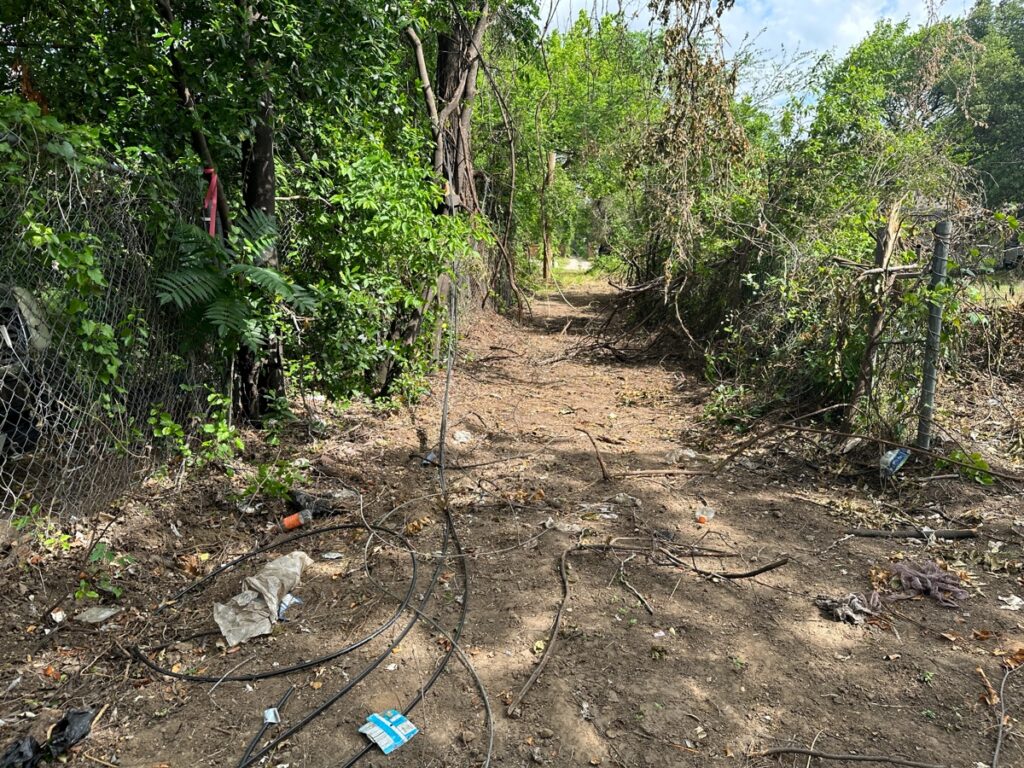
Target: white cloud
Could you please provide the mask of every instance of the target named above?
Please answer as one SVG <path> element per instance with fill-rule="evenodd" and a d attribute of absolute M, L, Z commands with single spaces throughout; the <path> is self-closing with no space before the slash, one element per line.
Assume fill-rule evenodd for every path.
<path fill-rule="evenodd" d="M 723 17 L 723 26 L 729 43 L 733 46 L 740 46 L 745 36 L 756 39 L 756 46 L 769 54 L 777 54 L 783 47 L 788 51 L 832 51 L 841 55 L 866 35 L 880 19 L 886 18 L 897 21 L 908 19 L 913 27 L 926 20 L 927 10 L 922 0 L 739 0 L 735 7 Z"/>
<path fill-rule="evenodd" d="M 769 54 L 778 54 L 783 46 L 790 54 L 796 50 L 825 52 L 831 50 L 840 55 L 865 36 L 880 19 L 909 20 L 913 27 L 921 23 L 927 18 L 926 0 L 736 0 L 735 6 L 723 16 L 723 26 L 730 44 L 738 47 L 746 35 L 756 39 L 756 46 Z M 646 28 L 650 19 L 647 0 L 541 0 L 541 24 L 547 20 L 549 12 L 554 8 L 552 26 L 564 30 L 582 10 L 601 15 L 624 9 L 634 28 Z M 943 9 L 946 14 L 961 15 L 973 0 L 947 0 Z"/>

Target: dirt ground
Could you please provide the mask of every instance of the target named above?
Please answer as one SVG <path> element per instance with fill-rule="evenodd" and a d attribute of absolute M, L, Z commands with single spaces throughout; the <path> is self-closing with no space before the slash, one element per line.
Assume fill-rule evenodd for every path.
<path fill-rule="evenodd" d="M 711 393 L 699 375 L 660 359 L 622 360 L 588 341 L 604 320 L 610 289 L 595 283 L 537 300 L 523 325 L 485 314 L 464 322 L 450 393 L 447 472 L 456 543 L 448 540 L 436 468 L 423 458 L 437 453 L 444 375 L 415 407 L 386 412 L 309 403 L 314 420 L 295 421 L 270 442 L 249 434 L 244 457 L 188 475 L 154 477 L 98 519 L 75 521 L 65 550 L 35 531 L 6 531 L 3 558 L 0 730 L 3 744 L 29 731 L 40 738 L 68 706 L 102 709 L 90 736 L 70 753 L 69 763 L 84 766 L 236 766 L 270 708 L 294 685 L 294 692 L 261 745 L 336 696 L 378 658 L 381 664 L 305 728 L 279 742 L 259 766 L 342 766 L 367 744 L 357 729 L 370 712 L 405 707 L 437 669 L 466 610 L 459 645 L 485 690 L 493 716 L 493 766 L 807 766 L 808 756 L 756 754 L 783 745 L 835 754 L 882 755 L 959 768 L 990 766 L 999 741 L 999 767 L 1024 766 L 1024 679 L 1003 665 L 1024 643 L 1023 613 L 1000 599 L 1024 594 L 1020 576 L 1024 522 L 1020 494 L 1008 483 L 981 487 L 912 460 L 902 480 L 882 486 L 874 447 L 839 456 L 807 435 L 773 434 L 710 473 L 744 438 L 712 426 L 702 415 Z M 374 748 L 360 766 L 481 766 L 488 757 L 489 732 L 483 697 L 467 668 L 455 655 L 409 716 L 421 733 L 387 758 Z M 315 559 L 294 593 L 302 599 L 270 635 L 227 650 L 212 621 L 212 605 L 237 593 L 242 580 L 275 556 L 299 549 Z M 928 596 L 889 602 L 860 626 L 837 621 L 817 607 L 814 598 L 892 590 L 885 573 L 898 561 L 934 561 L 959 574 L 968 595 L 951 608 Z M 333 499 L 341 513 L 314 526 L 351 525 L 285 544 L 230 570 L 169 606 L 164 601 L 232 557 L 277 540 L 288 486 Z M 991 382 L 943 410 L 1013 472 L 1014 417 L 980 418 L 992 399 Z M 958 541 L 868 538 L 845 534 L 848 529 L 905 527 L 978 528 L 978 537 Z M 388 627 L 358 649 L 289 674 L 247 681 L 220 679 L 278 671 L 352 645 L 381 626 Z M 123 594 L 73 597 L 83 579 L 92 584 L 107 573 Z M 98 603 L 123 609 L 97 626 L 73 618 Z M 94 540 L 132 562 L 84 563 Z M 416 613 L 405 609 L 390 626 L 405 593 L 427 615 L 390 647 Z M 169 678 L 138 662 L 137 654 L 169 672 L 208 677 L 205 683 Z M 511 712 L 506 712 L 543 659 L 542 673 Z M 787 558 L 786 563 L 753 577 L 723 578 L 712 574 L 744 574 Z M 366 536 L 364 521 L 394 529 L 398 535 Z M 565 587 L 567 596 L 553 647 L 549 636 Z"/>

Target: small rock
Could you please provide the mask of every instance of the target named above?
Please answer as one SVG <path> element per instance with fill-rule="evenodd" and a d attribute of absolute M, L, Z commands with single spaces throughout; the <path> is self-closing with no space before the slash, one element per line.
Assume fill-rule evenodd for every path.
<path fill-rule="evenodd" d="M 538 748 L 534 748 L 531 753 L 531 758 L 534 763 L 540 764 L 544 764 L 544 758 L 542 753 Z"/>
<path fill-rule="evenodd" d="M 538 730 L 537 735 L 540 739 L 550 739 L 554 737 L 554 731 L 549 728 L 542 728 Z"/>
<path fill-rule="evenodd" d="M 472 439 L 472 434 L 469 432 L 464 430 L 460 430 L 453 433 L 453 439 L 456 443 L 463 444 L 469 443 Z"/>
<path fill-rule="evenodd" d="M 470 731 L 463 731 L 460 736 L 461 740 L 466 745 L 468 745 L 477 738 L 476 734 Z"/>

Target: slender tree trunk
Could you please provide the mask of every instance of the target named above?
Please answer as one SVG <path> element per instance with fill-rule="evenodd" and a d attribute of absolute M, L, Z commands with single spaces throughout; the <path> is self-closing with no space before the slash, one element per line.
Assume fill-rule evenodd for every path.
<path fill-rule="evenodd" d="M 897 201 L 890 210 L 886 226 L 879 228 L 876 238 L 874 267 L 881 270 L 874 279 L 871 290 L 871 308 L 867 329 L 865 346 L 861 360 L 857 379 L 845 415 L 845 423 L 849 427 L 861 401 L 866 398 L 870 399 L 873 385 L 873 376 L 878 348 L 885 326 L 888 295 L 895 281 L 893 274 L 888 270 L 897 246 L 901 224 L 900 212 L 901 202 Z"/>
<path fill-rule="evenodd" d="M 547 152 L 546 163 L 546 172 L 543 180 L 540 198 L 543 255 L 542 276 L 545 282 L 550 280 L 553 267 L 554 254 L 553 249 L 548 199 L 550 188 L 553 183 L 556 164 L 556 154 L 553 150 Z"/>
<path fill-rule="evenodd" d="M 268 91 L 260 97 L 253 139 L 243 146 L 243 198 L 247 213 L 258 211 L 272 219 L 275 217 L 276 173 L 275 168 L 273 95 Z M 267 413 L 272 400 L 287 396 L 283 364 L 283 350 L 281 337 L 275 335 L 268 339 L 265 347 L 257 353 L 245 346 L 239 350 L 236 368 L 239 380 L 238 409 L 249 422 L 259 423 Z M 277 268 L 279 263 L 277 248 L 271 248 L 259 257 L 259 265 Z"/>

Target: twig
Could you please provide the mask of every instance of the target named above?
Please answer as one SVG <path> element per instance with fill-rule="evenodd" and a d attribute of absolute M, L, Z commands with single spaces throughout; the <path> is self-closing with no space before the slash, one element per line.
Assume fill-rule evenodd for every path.
<path fill-rule="evenodd" d="M 252 661 L 252 658 L 246 658 L 230 669 L 215 683 L 208 693 L 208 695 L 212 697 L 212 695 L 217 688 L 227 677 L 247 663 Z"/>
<path fill-rule="evenodd" d="M 1015 668 L 1007 668 L 1002 679 L 999 691 L 999 698 L 1001 711 L 999 719 L 997 737 L 994 753 L 990 768 L 998 768 L 999 761 L 1004 735 L 1004 726 L 1006 719 L 1006 705 L 1004 693 L 1005 685 L 1008 678 Z"/>
<path fill-rule="evenodd" d="M 884 530 L 855 528 L 857 529 L 846 529 L 845 534 L 859 537 L 892 539 L 899 538 L 926 539 L 932 536 L 938 539 L 962 539 L 975 538 L 979 535 L 976 529 L 942 529 L 932 530 L 927 535 L 924 531 L 916 530 Z"/>
<path fill-rule="evenodd" d="M 653 608 L 647 599 L 627 580 L 625 570 L 625 562 L 620 562 L 618 575 L 620 583 L 640 601 L 648 613 L 653 616 L 654 612 Z"/>
<path fill-rule="evenodd" d="M 579 427 L 574 427 L 575 430 L 586 435 L 593 447 L 601 470 L 603 480 L 607 483 L 611 478 L 596 442 L 591 433 L 584 429 Z"/>
<path fill-rule="evenodd" d="M 109 762 L 93 756 L 87 752 L 83 752 L 82 755 L 86 759 L 96 763 L 103 766 L 107 766 L 109 768 L 117 768 L 114 764 Z"/>
<path fill-rule="evenodd" d="M 733 580 L 740 579 L 751 578 L 772 570 L 776 569 L 788 563 L 790 558 L 784 557 L 759 568 L 750 571 L 739 573 L 724 573 L 708 571 L 687 565 L 692 570 L 701 575 L 721 578 Z"/>
<path fill-rule="evenodd" d="M 766 757 L 785 754 L 796 754 L 826 760 L 831 760 L 857 762 L 875 762 L 906 766 L 910 768 L 947 768 L 941 764 L 927 763 L 909 760 L 902 758 L 883 755 L 831 754 L 809 749 L 793 747 L 783 747 L 770 749 L 755 753 L 750 753 L 747 757 Z"/>
<path fill-rule="evenodd" d="M 729 463 L 736 458 L 752 445 L 764 439 L 785 428 L 793 428 L 797 422 L 840 408 L 845 408 L 847 403 L 839 403 L 797 417 L 786 422 L 774 425 L 763 432 L 754 435 L 740 443 L 733 451 L 718 462 L 711 469 L 709 474 L 716 475 Z"/>
<path fill-rule="evenodd" d="M 559 567 L 562 586 L 562 597 L 557 610 L 545 650 L 529 679 L 512 702 L 508 706 L 506 710 L 507 715 L 511 716 L 516 708 L 520 705 L 527 693 L 539 677 L 550 658 L 557 639 L 562 617 L 567 601 L 569 589 L 566 568 L 566 559 L 571 550 L 567 549 L 563 551 L 560 558 Z"/>

